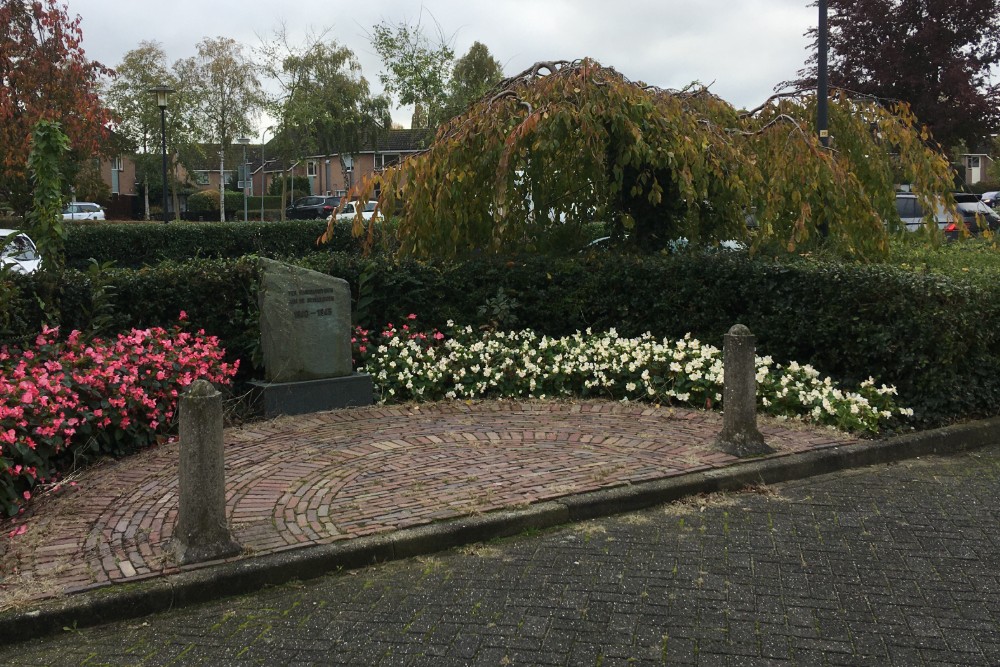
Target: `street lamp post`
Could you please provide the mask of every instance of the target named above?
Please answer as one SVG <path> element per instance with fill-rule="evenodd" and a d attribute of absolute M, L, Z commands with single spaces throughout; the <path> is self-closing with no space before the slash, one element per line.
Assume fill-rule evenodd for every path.
<path fill-rule="evenodd" d="M 273 131 L 273 126 L 269 126 L 262 131 L 261 146 L 261 193 L 260 216 L 261 223 L 264 221 L 264 196 L 266 192 L 265 179 L 266 181 L 266 169 L 265 171 L 266 162 L 264 156 L 264 138 L 268 131 Z"/>
<path fill-rule="evenodd" d="M 817 0 L 819 15 L 818 19 L 817 98 L 817 130 L 820 143 L 825 148 L 829 146 L 828 114 L 828 35 L 827 12 L 827 0 Z M 829 233 L 829 227 L 825 217 L 819 228 L 820 236 L 825 240 Z"/>
<path fill-rule="evenodd" d="M 247 177 L 248 175 L 246 147 L 251 141 L 249 137 L 241 137 L 236 139 L 236 143 L 243 146 L 243 160 L 242 167 L 243 177 L 240 183 L 243 192 L 244 206 L 244 222 L 248 222 L 248 209 L 246 189 L 247 189 Z"/>
<path fill-rule="evenodd" d="M 156 94 L 157 104 L 161 112 L 162 163 L 162 205 L 163 223 L 169 222 L 168 213 L 167 157 L 166 148 L 165 110 L 167 105 L 167 98 L 169 94 L 174 92 L 174 89 L 163 85 L 150 88 L 148 92 Z"/>
<path fill-rule="evenodd" d="M 817 61 L 818 65 L 817 88 L 817 125 L 819 140 L 824 147 L 829 146 L 828 117 L 828 32 L 827 11 L 827 0 L 818 0 L 819 17 L 818 34 L 818 56 Z"/>

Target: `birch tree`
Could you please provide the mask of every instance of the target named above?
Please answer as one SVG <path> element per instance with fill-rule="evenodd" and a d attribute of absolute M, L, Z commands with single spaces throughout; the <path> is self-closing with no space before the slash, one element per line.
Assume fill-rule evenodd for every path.
<path fill-rule="evenodd" d="M 249 134 L 254 128 L 254 122 L 265 105 L 266 98 L 257 73 L 257 66 L 244 52 L 244 47 L 231 38 L 205 38 L 197 45 L 197 56 L 179 61 L 175 66 L 182 92 L 187 98 L 195 124 L 204 140 L 219 145 L 220 177 L 219 191 L 220 203 L 220 220 L 225 221 L 225 156 L 235 138 Z"/>

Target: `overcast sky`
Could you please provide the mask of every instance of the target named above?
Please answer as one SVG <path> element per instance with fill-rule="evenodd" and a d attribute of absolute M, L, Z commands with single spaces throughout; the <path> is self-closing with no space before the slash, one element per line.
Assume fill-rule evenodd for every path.
<path fill-rule="evenodd" d="M 329 28 L 329 35 L 353 51 L 374 91 L 380 90 L 381 61 L 369 44 L 370 27 L 383 21 L 421 23 L 428 35 L 436 37 L 438 24 L 459 57 L 476 41 L 484 43 L 510 76 L 538 61 L 590 57 L 632 79 L 665 88 L 681 88 L 695 80 L 705 84 L 716 94 L 736 106 L 753 107 L 767 98 L 776 84 L 794 77 L 807 58 L 806 30 L 817 24 L 817 9 L 806 0 L 609 0 L 451 0 L 342 2 L 335 0 L 199 0 L 150 0 L 114 2 L 107 0 L 66 0 L 70 15 L 81 15 L 86 56 L 112 68 L 144 39 L 161 43 L 170 62 L 195 55 L 197 42 L 206 37 L 229 37 L 255 49 L 284 23 L 293 44 Z M 394 120 L 408 127 L 411 109 L 395 109 Z"/>

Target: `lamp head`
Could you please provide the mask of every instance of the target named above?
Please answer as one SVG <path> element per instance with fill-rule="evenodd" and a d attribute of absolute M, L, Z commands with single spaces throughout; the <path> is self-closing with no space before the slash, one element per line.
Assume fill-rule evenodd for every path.
<path fill-rule="evenodd" d="M 164 110 L 167 105 L 167 98 L 169 94 L 176 91 L 168 86 L 160 85 L 151 88 L 147 91 L 156 94 L 157 106 Z"/>

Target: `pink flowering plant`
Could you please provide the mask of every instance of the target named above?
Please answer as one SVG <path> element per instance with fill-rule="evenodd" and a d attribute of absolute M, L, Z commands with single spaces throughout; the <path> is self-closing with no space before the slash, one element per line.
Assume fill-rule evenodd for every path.
<path fill-rule="evenodd" d="M 8 515 L 15 514 L 37 485 L 50 482 L 70 463 L 81 458 L 104 454 L 121 455 L 164 440 L 175 421 L 178 399 L 184 388 L 199 378 L 218 384 L 228 384 L 239 366 L 223 361 L 224 353 L 217 338 L 200 331 L 191 334 L 176 326 L 169 330 L 157 327 L 123 333 L 112 339 L 85 339 L 78 330 L 61 340 L 58 329 L 44 328 L 32 345 L 18 350 L 0 347 L 0 507 Z"/>

